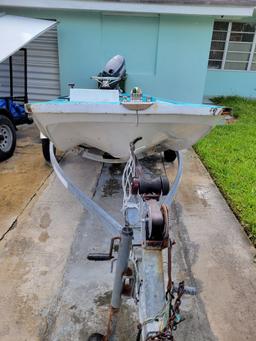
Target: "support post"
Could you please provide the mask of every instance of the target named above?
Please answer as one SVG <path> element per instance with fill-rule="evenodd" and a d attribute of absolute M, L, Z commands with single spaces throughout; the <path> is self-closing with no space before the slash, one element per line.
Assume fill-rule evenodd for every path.
<path fill-rule="evenodd" d="M 28 77 L 27 72 L 27 50 L 26 48 L 24 48 L 20 50 L 23 50 L 24 54 L 24 103 L 28 103 L 28 84 L 27 75 Z"/>
<path fill-rule="evenodd" d="M 10 96 L 12 100 L 13 96 L 13 69 L 12 56 L 10 56 L 9 59 L 9 71 L 10 85 L 9 83 L 10 89 Z"/>
<path fill-rule="evenodd" d="M 123 227 L 121 234 L 121 240 L 119 245 L 118 256 L 116 264 L 116 268 L 112 295 L 109 316 L 106 340 L 113 341 L 116 329 L 118 314 L 120 309 L 121 303 L 121 298 L 123 287 L 123 276 L 127 269 L 129 257 L 130 252 L 132 244 L 133 230 L 129 227 Z"/>

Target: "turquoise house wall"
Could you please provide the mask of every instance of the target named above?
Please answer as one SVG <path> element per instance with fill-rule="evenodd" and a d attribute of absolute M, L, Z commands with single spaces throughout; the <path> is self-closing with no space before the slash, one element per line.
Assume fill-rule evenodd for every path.
<path fill-rule="evenodd" d="M 126 58 L 128 78 L 127 83 L 127 90 L 134 86 L 141 86 L 144 92 L 165 98 L 170 98 L 180 101 L 201 102 L 204 93 L 209 50 L 212 32 L 213 19 L 209 17 L 164 15 L 141 15 L 103 14 L 94 12 L 76 11 L 51 11 L 15 9 L 11 10 L 5 9 L 5 13 L 42 18 L 55 19 L 59 22 L 58 33 L 61 91 L 62 95 L 68 94 L 68 83 L 74 82 L 77 87 L 92 88 L 96 86 L 95 82 L 90 80 L 90 76 L 95 75 L 100 71 L 108 59 L 115 54 L 123 54 Z"/>
<path fill-rule="evenodd" d="M 231 71 L 227 70 L 223 71 L 208 70 L 206 80 L 205 93 L 205 97 L 237 95 L 247 97 L 256 97 L 256 72 L 250 71 Z"/>
<path fill-rule="evenodd" d="M 157 86 L 160 87 L 163 83 L 165 87 L 164 95 L 168 97 L 172 97 L 182 101 L 201 102 L 203 98 L 211 39 L 213 23 L 213 19 L 209 17 L 177 16 L 162 16 L 161 21 L 159 39 L 158 60 L 157 75 L 158 73 Z"/>

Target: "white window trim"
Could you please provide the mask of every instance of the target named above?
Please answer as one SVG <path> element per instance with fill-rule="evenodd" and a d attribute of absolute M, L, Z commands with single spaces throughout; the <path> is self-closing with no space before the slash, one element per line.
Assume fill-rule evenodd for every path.
<path fill-rule="evenodd" d="M 250 55 L 247 67 L 247 71 L 254 71 L 255 73 L 255 70 L 251 70 L 251 68 L 252 64 L 255 51 L 256 43 L 256 32 L 255 30 L 254 37 L 251 50 L 250 53 Z"/>
<path fill-rule="evenodd" d="M 241 70 L 235 69 L 234 70 L 230 69 L 225 69 L 225 66 L 226 62 L 242 63 L 246 61 L 236 60 L 227 60 L 228 47 L 229 47 L 231 32 L 232 34 L 232 23 L 234 23 L 230 21 L 229 23 L 228 21 L 228 28 L 227 32 L 226 39 L 222 41 L 217 41 L 218 42 L 225 42 L 224 50 L 222 59 L 213 59 L 209 58 L 208 61 L 221 61 L 221 66 L 219 69 L 215 69 L 208 66 L 208 70 L 213 71 L 230 71 L 251 72 L 256 72 L 256 70 L 251 70 L 251 69 L 253 62 L 254 55 L 256 52 L 256 28 L 254 33 L 252 32 L 248 32 L 249 33 L 254 34 L 253 40 L 252 42 L 236 42 L 240 44 L 245 43 L 247 44 L 250 43 L 252 44 L 251 50 L 249 52 L 243 51 L 232 51 L 232 53 L 243 53 L 250 54 L 248 62 L 247 67 L 245 70 Z M 211 42 L 216 41 L 212 39 Z M 241 32 L 246 34 L 247 32 L 246 32 Z M 235 41 L 231 43 L 236 43 Z M 219 50 L 219 51 L 220 52 L 223 50 Z M 218 51 L 218 50 L 214 50 L 214 51 Z M 240 33 L 240 30 L 239 32 L 236 33 Z M 256 63 L 255 61 L 254 64 Z"/>
<path fill-rule="evenodd" d="M 226 60 L 228 49 L 230 39 L 232 24 L 232 22 L 229 22 L 227 34 L 226 38 L 225 43 L 224 51 L 222 59 L 221 69 L 224 70 L 224 65 L 225 67 Z"/>

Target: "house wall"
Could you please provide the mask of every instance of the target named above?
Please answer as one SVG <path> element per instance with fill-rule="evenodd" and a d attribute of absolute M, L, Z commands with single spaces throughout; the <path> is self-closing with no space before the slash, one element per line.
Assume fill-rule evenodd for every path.
<path fill-rule="evenodd" d="M 226 70 L 222 71 L 208 70 L 206 80 L 205 93 L 205 97 L 237 95 L 247 97 L 256 97 L 256 72 L 252 71 L 234 71 Z"/>
<path fill-rule="evenodd" d="M 3 9 L 6 13 L 11 14 L 59 20 L 58 33 L 61 90 L 62 96 L 68 93 L 68 83 L 74 82 L 77 87 L 83 87 L 92 88 L 96 86 L 94 81 L 90 80 L 90 76 L 95 75 L 100 71 L 109 58 L 116 54 L 123 54 L 126 59 L 128 77 L 126 89 L 128 90 L 134 86 L 140 86 L 145 93 L 181 101 L 201 102 L 204 92 L 209 50 L 212 32 L 213 19 L 209 17 L 195 16 L 155 15 L 120 15 L 81 11 L 45 11 L 41 10 Z"/>

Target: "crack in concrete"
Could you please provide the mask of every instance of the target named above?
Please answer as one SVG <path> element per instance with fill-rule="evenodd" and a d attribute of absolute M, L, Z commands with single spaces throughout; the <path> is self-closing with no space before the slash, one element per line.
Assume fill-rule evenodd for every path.
<path fill-rule="evenodd" d="M 97 180 L 95 184 L 95 186 L 92 191 L 92 195 L 91 197 L 93 200 L 96 195 L 100 180 L 101 177 L 103 173 L 103 169 L 105 164 L 103 162 L 102 164 L 101 170 L 100 172 Z"/>
<path fill-rule="evenodd" d="M 2 241 L 9 232 L 16 228 L 18 221 L 19 218 L 24 212 L 30 204 L 38 194 L 51 175 L 53 174 L 53 170 L 51 170 L 51 171 L 46 177 L 35 191 L 35 193 L 29 198 L 27 202 L 18 214 L 9 227 L 2 235 L 0 238 L 0 242 Z"/>
<path fill-rule="evenodd" d="M 0 237 L 0 241 L 2 241 L 7 234 L 12 230 L 16 228 L 17 224 L 17 217 L 12 223 L 11 225 L 4 234 Z"/>

